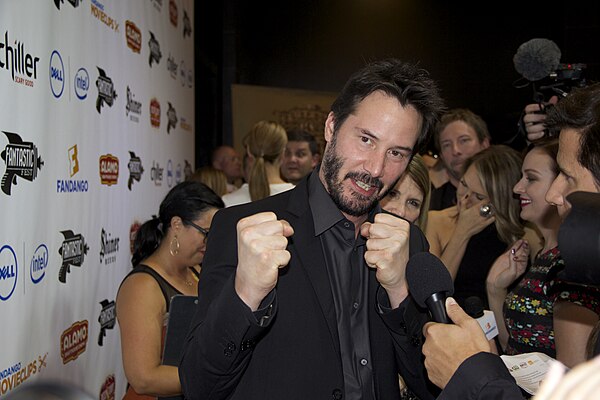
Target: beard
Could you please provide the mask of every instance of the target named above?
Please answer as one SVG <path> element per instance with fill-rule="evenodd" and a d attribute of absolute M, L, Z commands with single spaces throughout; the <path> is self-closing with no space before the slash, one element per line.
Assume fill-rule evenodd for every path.
<path fill-rule="evenodd" d="M 357 217 L 364 215 L 373 209 L 379 200 L 384 197 L 395 185 L 400 178 L 382 193 L 383 185 L 380 179 L 372 177 L 370 174 L 362 172 L 348 172 L 343 179 L 339 180 L 339 173 L 343 165 L 345 160 L 336 153 L 335 135 L 330 144 L 330 148 L 325 152 L 321 166 L 329 194 L 339 210 L 346 214 Z M 371 197 L 355 192 L 348 196 L 344 196 L 344 189 L 343 182 L 347 179 L 352 179 L 357 180 L 378 188 L 376 194 Z"/>

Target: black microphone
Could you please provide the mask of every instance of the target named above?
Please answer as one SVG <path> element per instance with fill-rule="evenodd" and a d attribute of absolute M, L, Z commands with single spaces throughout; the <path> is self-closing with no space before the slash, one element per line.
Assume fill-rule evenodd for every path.
<path fill-rule="evenodd" d="M 534 38 L 520 45 L 516 53 L 513 58 L 514 67 L 523 77 L 529 81 L 537 81 L 547 77 L 556 70 L 560 63 L 561 52 L 558 46 L 552 40 L 540 38 Z"/>
<path fill-rule="evenodd" d="M 559 228 L 558 241 L 558 247 L 566 266 L 557 276 L 567 281 L 585 285 L 600 286 L 600 269 L 598 265 L 600 258 L 600 193 L 582 192 L 575 192 L 567 196 L 567 200 L 571 205 L 571 209 Z"/>
<path fill-rule="evenodd" d="M 438 257 L 428 252 L 419 252 L 411 256 L 406 267 L 406 277 L 410 293 L 420 307 L 428 308 L 433 321 L 443 323 L 452 323 L 446 314 L 445 301 L 447 297 L 453 294 L 454 290 L 452 279 L 447 269 Z"/>

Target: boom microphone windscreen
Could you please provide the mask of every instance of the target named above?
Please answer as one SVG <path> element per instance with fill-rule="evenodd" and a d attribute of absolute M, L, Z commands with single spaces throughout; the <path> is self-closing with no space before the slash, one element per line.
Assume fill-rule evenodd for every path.
<path fill-rule="evenodd" d="M 560 64 L 561 52 L 556 43 L 548 39 L 540 38 L 534 38 L 520 45 L 516 53 L 513 58 L 514 67 L 524 78 L 530 81 L 537 81 L 549 76 L 551 72 L 555 71 Z"/>
<path fill-rule="evenodd" d="M 431 313 L 433 319 L 437 322 L 449 323 L 445 310 L 445 301 L 446 297 L 453 294 L 454 288 L 451 277 L 447 269 L 441 261 L 433 254 L 426 252 L 421 252 L 412 255 L 409 260 L 406 267 L 406 277 L 410 293 L 419 306 L 428 308 Z"/>

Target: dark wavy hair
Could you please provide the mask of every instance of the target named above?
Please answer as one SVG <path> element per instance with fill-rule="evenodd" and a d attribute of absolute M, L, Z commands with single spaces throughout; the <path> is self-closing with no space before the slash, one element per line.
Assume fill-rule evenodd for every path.
<path fill-rule="evenodd" d="M 158 215 L 147 221 L 139 228 L 135 237 L 132 260 L 132 265 L 135 267 L 143 260 L 152 254 L 159 246 L 168 231 L 172 218 L 177 216 L 181 218 L 184 225 L 188 225 L 187 221 L 192 221 L 198 218 L 200 214 L 212 208 L 220 209 L 225 207 L 221 198 L 205 184 L 199 182 L 189 181 L 184 181 L 171 189 L 161 203 Z"/>
<path fill-rule="evenodd" d="M 386 95 L 396 98 L 403 107 L 413 106 L 422 118 L 421 130 L 412 153 L 416 154 L 428 141 L 432 131 L 444 109 L 444 103 L 436 83 L 429 77 L 429 73 L 415 65 L 392 58 L 370 63 L 351 76 L 332 105 L 331 110 L 334 115 L 334 134 L 338 131 L 350 114 L 354 113 L 359 103 L 371 94 L 377 91 L 383 91 Z"/>

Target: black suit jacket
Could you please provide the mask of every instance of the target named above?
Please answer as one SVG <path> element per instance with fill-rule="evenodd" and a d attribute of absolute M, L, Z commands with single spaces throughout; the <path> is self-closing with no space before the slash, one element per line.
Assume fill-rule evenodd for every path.
<path fill-rule="evenodd" d="M 259 201 L 219 211 L 213 220 L 199 284 L 199 306 L 190 328 L 179 370 L 184 395 L 188 399 L 303 399 L 343 399 L 344 385 L 334 303 L 320 239 L 315 237 L 313 220 L 308 201 L 307 178 L 295 188 Z M 387 302 L 387 295 L 376 279 L 374 269 L 369 272 L 369 330 L 376 399 L 399 399 L 398 376 L 399 372 L 412 391 L 423 399 L 434 398 L 427 390 L 421 351 L 422 327 L 428 318 L 409 296 L 397 309 L 382 313 L 378 305 Z M 272 211 L 290 223 L 294 230 L 288 246 L 291 256 L 290 264 L 280 270 L 277 286 L 262 303 L 271 305 L 257 315 L 268 315 L 259 321 L 234 291 L 234 280 L 237 258 L 236 223 L 242 218 L 263 211 Z M 410 233 L 410 253 L 428 250 L 428 243 L 420 230 L 413 226 Z"/>

